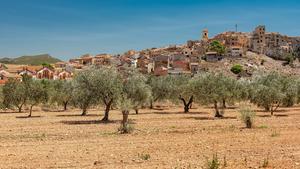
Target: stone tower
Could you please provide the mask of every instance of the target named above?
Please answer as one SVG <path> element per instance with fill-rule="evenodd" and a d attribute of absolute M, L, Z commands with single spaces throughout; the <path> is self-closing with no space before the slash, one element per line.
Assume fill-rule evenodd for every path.
<path fill-rule="evenodd" d="M 264 54 L 265 50 L 266 42 L 266 29 L 264 25 L 261 25 L 256 27 L 253 33 L 252 41 L 252 45 L 253 51 L 254 51 L 260 54 Z"/>
<path fill-rule="evenodd" d="M 209 40 L 208 33 L 208 29 L 204 29 L 202 32 L 202 40 L 204 41 L 208 41 Z"/>

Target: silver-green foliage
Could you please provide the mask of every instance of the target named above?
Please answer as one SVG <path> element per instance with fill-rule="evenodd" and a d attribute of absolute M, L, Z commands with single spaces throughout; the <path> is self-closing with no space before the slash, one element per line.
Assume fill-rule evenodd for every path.
<path fill-rule="evenodd" d="M 82 109 L 82 115 L 86 115 L 87 111 L 91 106 L 95 104 L 97 100 L 96 95 L 96 94 L 94 91 L 94 81 L 93 83 L 94 73 L 91 71 L 93 70 L 85 70 L 75 75 L 75 77 L 72 82 L 73 88 L 72 94 L 73 96 L 72 102 L 75 107 L 80 107 L 78 108 Z"/>
<path fill-rule="evenodd" d="M 30 108 L 29 118 L 30 116 L 31 118 L 32 110 L 33 106 L 35 106 L 41 103 L 43 103 L 47 102 L 48 97 L 47 88 L 40 82 L 42 81 L 31 81 L 26 85 L 28 93 L 27 98 L 28 96 L 27 104 L 29 104 Z"/>
<path fill-rule="evenodd" d="M 213 104 L 215 109 L 215 117 L 222 117 L 222 115 L 219 110 L 219 104 L 223 102 L 224 100 L 233 102 L 239 98 L 240 96 L 239 92 L 242 88 L 239 87 L 236 80 L 232 79 L 221 74 L 218 74 L 206 73 L 199 76 L 198 76 L 193 79 L 190 86 L 192 90 L 196 97 L 196 101 L 200 103 L 200 104 L 207 105 Z"/>
<path fill-rule="evenodd" d="M 124 89 L 123 91 L 128 99 L 129 99 L 132 105 L 133 109 L 137 110 L 136 111 L 136 113 L 138 113 L 138 109 L 142 106 L 144 106 L 151 98 L 151 87 L 146 83 L 147 81 L 146 77 L 142 74 L 134 71 L 131 71 L 125 78 L 124 85 Z"/>
<path fill-rule="evenodd" d="M 154 76 L 150 76 L 148 80 L 148 84 L 149 84 L 151 88 L 152 98 L 151 100 L 153 103 L 158 101 L 162 101 L 166 100 L 170 98 L 172 93 L 174 89 L 174 85 L 173 80 L 171 76 L 160 76 L 158 77 Z"/>
<path fill-rule="evenodd" d="M 297 94 L 297 86 L 293 78 L 281 75 L 278 73 L 274 72 L 266 74 L 255 77 L 252 83 L 251 82 L 250 97 L 250 101 L 255 104 L 261 107 L 265 108 L 265 110 L 270 111 L 272 116 L 274 111 L 276 111 L 279 106 L 285 104 L 290 105 L 288 104 L 293 104 L 296 102 Z"/>
<path fill-rule="evenodd" d="M 60 105 L 64 106 L 64 110 L 67 110 L 67 106 L 72 99 L 73 93 L 73 86 L 72 81 L 60 80 L 55 80 L 53 81 L 52 81 L 50 86 L 51 86 L 49 90 L 50 99 L 50 103 L 55 103 L 60 106 Z"/>
<path fill-rule="evenodd" d="M 120 96 L 122 92 L 122 79 L 120 75 L 115 68 L 104 67 L 96 68 L 92 67 L 81 72 L 77 74 L 74 80 L 74 90 L 73 92 L 75 105 L 78 105 L 83 111 L 83 115 L 85 115 L 87 110 L 90 106 L 100 104 L 105 106 L 105 113 L 103 121 L 108 121 L 109 112 L 112 105 L 117 103 Z"/>
<path fill-rule="evenodd" d="M 27 93 L 25 84 L 18 81 L 14 79 L 9 79 L 7 83 L 3 86 L 3 103 L 5 107 L 10 108 L 14 108 L 14 107 L 18 108 L 18 111 L 21 112 L 22 110 L 22 108 L 25 104 L 27 100 Z"/>
<path fill-rule="evenodd" d="M 190 107 L 193 102 L 194 98 L 194 96 L 192 91 L 190 88 L 190 84 L 192 80 L 193 79 L 189 76 L 185 75 L 179 75 L 177 76 L 171 76 L 170 78 L 172 83 L 168 85 L 172 86 L 171 87 L 169 98 L 169 100 L 176 104 L 180 102 L 182 102 L 184 107 L 184 111 L 185 113 L 189 112 Z"/>

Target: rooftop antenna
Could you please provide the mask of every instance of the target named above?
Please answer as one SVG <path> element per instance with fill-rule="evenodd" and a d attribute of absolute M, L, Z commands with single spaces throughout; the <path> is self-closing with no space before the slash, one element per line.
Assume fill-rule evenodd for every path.
<path fill-rule="evenodd" d="M 238 25 L 236 23 L 235 27 L 235 31 L 238 32 Z"/>

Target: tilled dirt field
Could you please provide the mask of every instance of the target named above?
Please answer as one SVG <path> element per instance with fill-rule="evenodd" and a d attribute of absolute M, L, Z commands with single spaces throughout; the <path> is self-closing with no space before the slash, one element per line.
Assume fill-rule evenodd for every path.
<path fill-rule="evenodd" d="M 116 132 L 120 124 L 121 116 L 120 111 L 111 111 L 110 123 L 101 123 L 102 111 L 90 111 L 88 116 L 84 117 L 80 116 L 80 110 L 75 110 L 64 112 L 47 112 L 35 111 L 32 118 L 22 118 L 28 114 L 6 112 L 0 113 L 0 168 L 171 168 L 207 168 L 207 161 L 211 160 L 214 154 L 217 154 L 220 164 L 220 168 L 242 169 L 247 168 L 261 168 L 265 165 L 268 168 L 289 169 L 300 168 L 300 107 L 288 108 L 281 108 L 275 117 L 268 116 L 269 114 L 258 110 L 254 129 L 245 129 L 238 117 L 237 109 L 227 109 L 224 119 L 213 119 L 212 109 L 206 108 L 192 109 L 190 113 L 184 114 L 181 108 L 172 107 L 163 109 L 147 110 L 141 110 L 139 115 L 131 114 L 130 119 L 135 129 L 132 134 L 121 135 Z"/>

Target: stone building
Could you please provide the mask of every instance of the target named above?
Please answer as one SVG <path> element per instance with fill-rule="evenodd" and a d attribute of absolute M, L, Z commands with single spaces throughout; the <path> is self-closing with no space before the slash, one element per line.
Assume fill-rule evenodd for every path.
<path fill-rule="evenodd" d="M 9 79 L 12 79 L 21 80 L 22 77 L 20 75 L 16 74 L 9 73 L 8 71 L 4 70 L 0 70 L 0 83 L 1 85 L 6 83 Z"/>
<path fill-rule="evenodd" d="M 251 45 L 252 51 L 257 53 L 259 54 L 263 54 L 265 53 L 266 39 L 266 30 L 265 26 L 261 25 L 257 27 L 256 27 L 252 34 L 251 41 Z"/>
<path fill-rule="evenodd" d="M 204 29 L 202 32 L 202 38 L 201 39 L 202 41 L 206 41 L 206 43 L 209 39 L 209 34 L 208 29 Z"/>
<path fill-rule="evenodd" d="M 246 51 L 248 51 L 250 47 L 250 37 L 249 33 L 237 32 L 226 32 L 219 34 L 214 37 L 213 40 L 217 40 L 223 44 L 228 50 L 228 54 L 236 54 L 237 49 L 238 49 L 239 55 L 245 55 L 246 53 Z"/>
<path fill-rule="evenodd" d="M 276 59 L 285 59 L 286 55 L 291 54 L 300 46 L 300 41 L 299 37 L 290 37 L 286 35 L 283 35 L 279 33 L 275 32 L 266 32 L 266 27 L 262 25 L 256 27 L 252 35 L 251 42 L 251 50 L 259 54 L 264 54 L 268 56 L 272 57 Z"/>
<path fill-rule="evenodd" d="M 107 54 L 100 54 L 96 55 L 96 56 L 92 58 L 92 64 L 95 65 L 110 65 L 111 63 L 111 55 Z"/>
<path fill-rule="evenodd" d="M 65 70 L 64 70 L 60 72 L 59 72 L 55 75 L 54 79 L 65 80 L 71 79 L 73 77 L 73 73 Z"/>
<path fill-rule="evenodd" d="M 47 79 L 51 80 L 54 79 L 54 71 L 46 67 L 43 67 L 41 70 L 37 71 L 36 78 L 39 79 Z"/>

